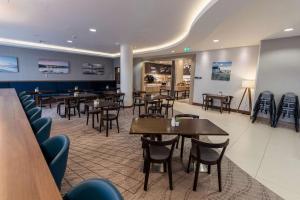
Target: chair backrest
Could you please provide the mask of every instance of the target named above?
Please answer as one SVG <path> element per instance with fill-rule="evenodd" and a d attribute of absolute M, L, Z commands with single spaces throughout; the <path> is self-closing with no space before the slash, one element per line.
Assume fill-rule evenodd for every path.
<path fill-rule="evenodd" d="M 199 119 L 199 116 L 198 115 L 188 114 L 177 114 L 176 116 L 175 114 L 175 119 L 187 118 L 198 119 Z"/>
<path fill-rule="evenodd" d="M 23 91 L 18 94 L 19 98 L 21 98 L 27 94 L 26 91 Z"/>
<path fill-rule="evenodd" d="M 197 152 L 197 158 L 198 160 L 202 160 L 201 157 L 201 148 L 204 149 L 202 148 L 218 149 L 222 149 L 222 150 L 218 159 L 217 162 L 219 162 L 221 161 L 225 151 L 229 143 L 229 139 L 222 143 L 208 143 L 197 140 L 193 138 L 192 139 L 192 146 L 196 146 Z"/>
<path fill-rule="evenodd" d="M 31 124 L 38 119 L 41 118 L 42 110 L 40 107 L 35 107 L 31 109 L 26 112 L 28 118 Z"/>
<path fill-rule="evenodd" d="M 173 106 L 175 101 L 175 98 L 167 98 L 166 100 L 168 105 L 169 105 Z"/>
<path fill-rule="evenodd" d="M 117 117 L 118 117 L 120 109 L 120 105 L 118 103 L 114 103 L 113 105 L 101 108 L 105 111 L 104 114 L 107 115 L 108 115 L 110 111 L 115 112 L 116 112 Z"/>
<path fill-rule="evenodd" d="M 46 140 L 49 138 L 51 129 L 52 119 L 48 117 L 46 118 L 42 118 L 38 119 L 32 123 L 32 127 L 35 134 L 37 140 L 40 145 Z"/>
<path fill-rule="evenodd" d="M 70 142 L 68 137 L 64 135 L 57 135 L 46 140 L 41 146 L 42 151 L 47 162 L 50 170 L 58 188 L 60 189 L 62 180 L 63 179 L 67 164 L 69 148 Z"/>
<path fill-rule="evenodd" d="M 35 107 L 36 107 L 36 104 L 34 100 L 29 100 L 25 102 L 23 107 L 24 107 L 25 112 L 26 112 Z"/>
<path fill-rule="evenodd" d="M 168 155 L 168 159 L 170 159 L 172 157 L 175 145 L 178 140 L 179 137 L 177 135 L 176 137 L 170 140 L 164 141 L 159 141 L 151 140 L 146 137 L 141 137 L 142 143 L 142 147 L 145 148 L 146 152 L 146 159 L 150 160 L 151 161 L 150 146 L 171 146 L 170 150 L 170 154 Z"/>
<path fill-rule="evenodd" d="M 63 198 L 65 200 L 123 200 L 123 198 L 121 194 L 118 190 L 109 180 L 103 179 L 90 179 L 80 183 L 76 186 L 72 188 L 69 192 L 67 192 Z"/>

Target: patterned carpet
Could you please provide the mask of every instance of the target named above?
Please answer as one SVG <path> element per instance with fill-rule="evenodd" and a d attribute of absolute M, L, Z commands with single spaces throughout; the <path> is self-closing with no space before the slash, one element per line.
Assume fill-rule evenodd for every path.
<path fill-rule="evenodd" d="M 125 109 L 120 111 L 120 133 L 118 133 L 115 125 L 113 123 L 113 129 L 109 131 L 109 137 L 105 137 L 104 130 L 100 133 L 91 127 L 91 122 L 86 126 L 86 115 L 72 117 L 70 121 L 59 117 L 56 113 L 56 108 L 52 109 L 43 109 L 43 116 L 52 116 L 53 122 L 51 136 L 62 133 L 68 135 L 71 141 L 68 164 L 61 192 L 64 193 L 73 186 L 86 179 L 93 178 L 105 178 L 111 180 L 118 188 L 126 200 L 132 200 L 153 199 L 157 200 L 166 199 L 178 200 L 189 199 L 207 199 L 211 200 L 224 199 L 251 199 L 256 200 L 281 199 L 280 197 L 251 177 L 232 162 L 225 156 L 222 163 L 222 176 L 223 192 L 218 192 L 217 175 L 215 166 L 212 167 L 211 175 L 204 173 L 200 173 L 199 178 L 197 192 L 192 191 L 194 176 L 193 172 L 186 174 L 185 169 L 189 153 L 189 148 L 190 144 L 186 141 L 183 162 L 179 157 L 179 149 L 175 149 L 173 161 L 173 180 L 174 190 L 170 192 L 168 182 L 168 174 L 159 171 L 160 166 L 154 166 L 149 179 L 148 192 L 143 191 L 144 175 L 141 170 L 143 161 L 142 154 L 140 137 L 128 134 L 133 116 L 131 109 Z"/>

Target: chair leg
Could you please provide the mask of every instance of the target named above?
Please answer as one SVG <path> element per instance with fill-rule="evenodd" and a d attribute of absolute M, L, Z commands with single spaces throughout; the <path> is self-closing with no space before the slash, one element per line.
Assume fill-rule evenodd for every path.
<path fill-rule="evenodd" d="M 181 147 L 180 158 L 183 158 L 184 142 L 185 139 L 182 135 Z"/>
<path fill-rule="evenodd" d="M 89 113 L 87 113 L 87 118 L 86 125 L 88 125 L 89 119 Z"/>
<path fill-rule="evenodd" d="M 108 133 L 109 125 L 109 120 L 107 120 L 106 123 L 106 137 L 108 137 Z"/>
<path fill-rule="evenodd" d="M 164 173 L 165 172 L 167 172 L 167 165 L 164 161 L 163 166 Z"/>
<path fill-rule="evenodd" d="M 116 121 L 118 133 L 119 133 L 119 124 L 118 119 L 117 117 Z"/>
<path fill-rule="evenodd" d="M 92 128 L 94 128 L 94 116 L 95 114 L 93 112 L 92 117 Z"/>
<path fill-rule="evenodd" d="M 179 135 L 179 139 L 177 141 L 176 145 L 176 149 L 178 149 L 180 137 Z"/>
<path fill-rule="evenodd" d="M 222 191 L 222 187 L 221 174 L 221 164 L 219 164 L 221 163 L 217 164 L 218 178 L 218 182 L 219 190 L 220 193 Z"/>
<path fill-rule="evenodd" d="M 191 172 L 190 171 L 190 167 L 191 161 L 192 158 L 190 153 L 189 157 L 187 169 L 187 173 Z"/>
<path fill-rule="evenodd" d="M 174 110 L 172 105 L 172 118 L 174 114 Z"/>
<path fill-rule="evenodd" d="M 141 107 L 139 106 L 138 105 L 139 117 L 141 112 Z"/>
<path fill-rule="evenodd" d="M 173 190 L 172 177 L 172 162 L 170 159 L 168 162 L 168 169 L 169 183 L 170 190 Z"/>
<path fill-rule="evenodd" d="M 194 180 L 193 191 L 196 191 L 198 181 L 198 177 L 199 173 L 200 163 L 197 161 L 196 165 L 195 176 Z"/>
<path fill-rule="evenodd" d="M 99 123 L 99 114 L 97 113 L 96 115 L 97 119 L 97 123 Z"/>
<path fill-rule="evenodd" d="M 70 121 L 71 110 L 70 106 L 68 109 L 68 118 Z"/>
<path fill-rule="evenodd" d="M 79 105 L 77 109 L 79 118 L 81 117 L 80 111 L 80 107 Z"/>
<path fill-rule="evenodd" d="M 212 173 L 211 172 L 211 165 L 206 166 L 208 167 L 208 174 Z"/>
<path fill-rule="evenodd" d="M 144 191 L 147 191 L 148 180 L 149 178 L 150 166 L 150 162 L 146 161 L 145 164 L 145 174 L 144 187 Z"/>

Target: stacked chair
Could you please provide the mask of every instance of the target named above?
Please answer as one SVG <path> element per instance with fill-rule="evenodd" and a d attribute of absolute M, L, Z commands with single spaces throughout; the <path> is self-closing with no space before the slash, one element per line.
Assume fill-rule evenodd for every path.
<path fill-rule="evenodd" d="M 252 118 L 252 123 L 254 123 L 256 121 L 258 113 L 269 114 L 270 118 L 270 124 L 272 128 L 274 126 L 276 111 L 276 107 L 275 103 L 274 94 L 269 91 L 265 91 L 261 93 L 260 94 L 255 104 L 255 105 Z"/>

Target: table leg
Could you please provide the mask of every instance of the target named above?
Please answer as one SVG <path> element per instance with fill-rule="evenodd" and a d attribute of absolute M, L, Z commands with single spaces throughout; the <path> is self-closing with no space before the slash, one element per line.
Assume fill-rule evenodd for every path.
<path fill-rule="evenodd" d="M 220 107 L 220 112 L 222 115 L 223 109 L 222 98 L 220 104 L 221 104 Z"/>

